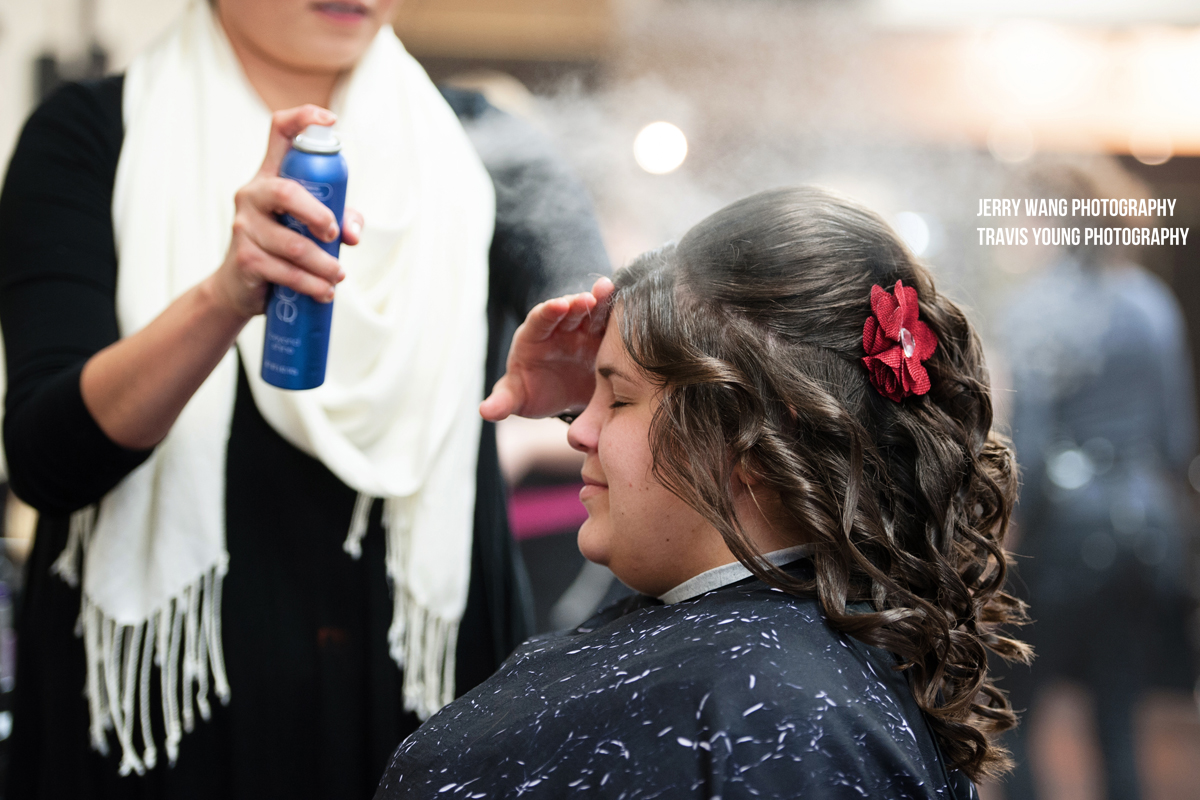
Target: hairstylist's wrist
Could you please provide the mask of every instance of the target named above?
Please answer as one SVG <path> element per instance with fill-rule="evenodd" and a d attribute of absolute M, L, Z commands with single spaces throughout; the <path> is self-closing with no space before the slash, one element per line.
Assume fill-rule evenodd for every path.
<path fill-rule="evenodd" d="M 262 299 L 255 303 L 246 291 L 238 292 L 237 289 L 246 287 L 233 287 L 228 285 L 230 278 L 219 270 L 208 277 L 197 286 L 198 299 L 205 315 L 222 327 L 229 326 L 239 330 L 254 316 L 262 312 Z"/>

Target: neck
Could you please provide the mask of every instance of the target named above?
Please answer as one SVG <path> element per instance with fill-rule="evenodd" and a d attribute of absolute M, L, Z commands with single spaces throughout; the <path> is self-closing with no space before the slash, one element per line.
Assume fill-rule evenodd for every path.
<path fill-rule="evenodd" d="M 250 84 L 269 109 L 273 112 L 311 103 L 325 108 L 329 107 L 340 72 L 310 71 L 301 70 L 281 62 L 259 49 L 222 23 L 224 30 Z"/>
<path fill-rule="evenodd" d="M 762 501 L 762 505 L 755 499 L 754 492 L 749 490 L 740 493 L 735 499 L 735 506 L 742 531 L 758 553 L 763 554 L 785 549 L 804 543 L 803 537 L 798 536 L 793 527 L 776 521 L 786 519 L 778 498 L 768 490 L 760 488 L 758 493 Z M 694 557 L 689 564 L 688 579 L 718 567 L 738 562 L 736 558 L 716 529 L 705 524 L 708 535 L 699 538 L 694 546 Z"/>

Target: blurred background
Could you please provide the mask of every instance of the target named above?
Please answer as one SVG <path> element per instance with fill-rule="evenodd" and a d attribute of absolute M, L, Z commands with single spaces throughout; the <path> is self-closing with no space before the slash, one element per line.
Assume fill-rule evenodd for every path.
<path fill-rule="evenodd" d="M 1046 655 L 1032 670 L 1002 680 L 1027 709 L 1026 739 L 1012 742 L 1025 769 L 1005 785 L 982 787 L 987 798 L 1200 798 L 1200 726 L 1195 683 L 1200 645 L 1200 549 L 1195 524 L 1200 478 L 1195 437 L 1196 356 L 1200 347 L 1200 7 L 1191 0 L 404 0 L 395 23 L 400 38 L 437 81 L 482 91 L 494 105 L 529 121 L 553 141 L 591 190 L 614 266 L 681 233 L 709 212 L 756 189 L 801 182 L 819 183 L 856 197 L 886 217 L 937 277 L 940 288 L 968 307 L 988 349 L 1000 419 L 1014 433 L 1025 474 L 1015 590 L 1035 600 L 1030 636 Z M 60 82 L 118 71 L 177 16 L 184 0 L 0 0 L 0 153 L 5 163 L 29 110 Z M 603 568 L 586 565 L 575 548 L 574 531 L 586 515 L 577 499 L 579 461 L 567 447 L 562 422 L 517 420 L 501 427 L 502 460 L 512 488 L 511 518 L 534 583 L 540 629 L 574 625 L 623 590 Z M 1159 197 L 1177 200 L 1172 218 L 1140 223 L 1192 229 L 1187 245 L 1095 250 L 980 245 L 978 226 L 1126 225 L 1122 220 L 978 219 L 981 197 Z M 0 562 L 0 747 L 9 730 L 5 699 L 12 686 L 11 615 L 34 512 L 11 500 L 4 518 L 7 560 Z M 1072 586 L 1075 605 L 1037 602 L 1049 586 Z M 1063 626 L 1087 639 L 1063 644 Z M 1131 384 L 1142 394 L 1114 396 Z M 1071 516 L 1077 506 L 1101 514 Z"/>

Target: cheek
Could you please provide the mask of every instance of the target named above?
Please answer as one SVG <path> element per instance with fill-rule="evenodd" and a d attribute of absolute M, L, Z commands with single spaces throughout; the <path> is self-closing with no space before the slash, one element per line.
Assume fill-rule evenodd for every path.
<path fill-rule="evenodd" d="M 608 484 L 607 491 L 588 499 L 589 518 L 580 529 L 579 540 L 581 552 L 591 560 L 611 567 L 613 562 L 623 562 L 640 557 L 638 551 L 653 523 L 647 524 L 646 514 L 653 510 L 654 505 L 650 498 L 661 488 L 654 484 L 649 472 L 651 461 L 648 447 L 646 426 L 635 424 L 641 421 L 630 414 L 612 422 L 600 434 L 597 446 L 600 467 Z"/>
<path fill-rule="evenodd" d="M 626 487 L 626 496 L 619 498 L 613 492 L 611 521 L 606 541 L 608 561 L 604 562 L 622 582 L 638 591 L 651 595 L 659 595 L 702 570 L 691 569 L 698 554 L 703 552 L 707 541 L 702 517 L 677 497 L 659 484 Z"/>
<path fill-rule="evenodd" d="M 611 483 L 602 507 L 590 509 L 590 517 L 581 529 L 579 538 L 581 550 L 588 559 L 610 567 L 629 586 L 633 577 L 646 570 L 654 570 L 663 559 L 664 543 L 672 538 L 672 531 L 663 524 L 669 521 L 660 500 L 665 491 L 660 487 L 634 483 L 633 487 L 627 482 Z"/>

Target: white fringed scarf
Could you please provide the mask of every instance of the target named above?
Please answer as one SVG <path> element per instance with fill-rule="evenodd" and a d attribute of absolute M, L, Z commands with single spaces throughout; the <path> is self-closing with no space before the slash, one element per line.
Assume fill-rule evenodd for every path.
<path fill-rule="evenodd" d="M 361 245 L 341 249 L 347 278 L 337 289 L 326 384 L 308 392 L 285 392 L 260 379 L 264 318 L 256 317 L 187 405 L 156 452 L 97 504 L 73 516 L 69 545 L 54 567 L 67 581 L 78 581 L 77 553 L 83 551 L 81 631 L 85 643 L 92 743 L 105 752 L 110 728 L 122 748 L 121 774 L 153 768 L 158 756 L 150 734 L 150 660 L 160 666 L 167 755 L 174 763 L 183 731 L 191 729 L 196 711 L 207 719 L 209 682 L 223 703 L 230 697 L 221 648 L 221 581 L 229 565 L 225 542 L 225 466 L 240 354 L 259 410 L 276 431 L 359 493 L 344 549 L 358 558 L 372 498 L 384 498 L 387 568 L 395 598 L 389 641 L 392 656 L 404 669 L 404 705 L 425 718 L 453 698 L 456 635 L 467 597 L 486 334 L 487 259 L 494 219 L 494 189 L 454 113 L 386 25 L 340 88 L 334 104 L 350 174 L 347 204 L 363 212 L 366 222 Z M 130 65 L 124 82 L 124 139 L 114 187 L 113 216 L 118 254 L 117 313 L 122 336 L 139 330 L 222 263 L 230 239 L 234 193 L 254 176 L 265 153 L 271 115 L 248 83 L 207 2 L 194 0 L 173 30 Z"/>

